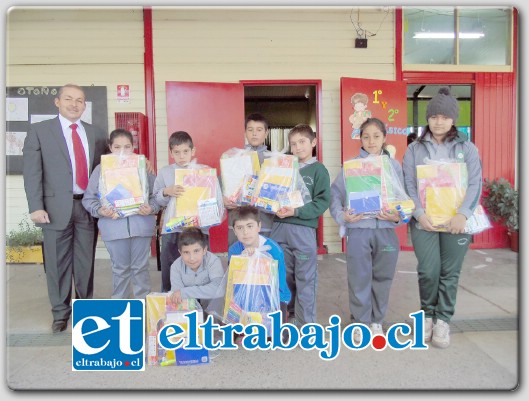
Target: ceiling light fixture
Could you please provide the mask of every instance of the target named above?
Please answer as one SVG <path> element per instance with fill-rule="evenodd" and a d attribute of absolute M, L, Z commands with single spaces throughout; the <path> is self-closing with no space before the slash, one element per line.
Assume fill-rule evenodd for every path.
<path fill-rule="evenodd" d="M 416 32 L 413 37 L 415 39 L 454 39 L 455 37 L 454 32 Z M 466 32 L 460 32 L 457 36 L 461 39 L 477 39 L 481 38 L 485 36 L 483 32 L 476 33 Z"/>

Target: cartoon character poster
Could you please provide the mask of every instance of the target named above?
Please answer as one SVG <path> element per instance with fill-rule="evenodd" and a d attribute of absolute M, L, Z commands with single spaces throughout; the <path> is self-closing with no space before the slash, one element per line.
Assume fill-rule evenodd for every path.
<path fill-rule="evenodd" d="M 382 120 L 385 124 L 387 135 L 387 149 L 393 157 L 401 162 L 407 145 L 407 108 L 406 83 L 392 81 L 346 78 L 341 78 L 341 90 L 342 160 L 345 161 L 358 155 L 361 147 L 360 132 L 361 125 L 369 118 L 374 117 Z"/>

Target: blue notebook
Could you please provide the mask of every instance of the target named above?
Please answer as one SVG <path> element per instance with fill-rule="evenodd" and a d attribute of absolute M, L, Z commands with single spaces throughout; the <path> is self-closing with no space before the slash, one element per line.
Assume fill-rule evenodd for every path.
<path fill-rule="evenodd" d="M 117 201 L 131 198 L 133 197 L 132 193 L 128 190 L 127 190 L 123 185 L 119 184 L 115 187 L 105 196 L 108 201 L 113 205 L 115 205 L 115 201 Z"/>
<path fill-rule="evenodd" d="M 349 208 L 354 210 L 355 214 L 364 213 L 377 212 L 381 210 L 381 197 L 379 191 L 363 191 L 361 192 L 355 192 L 349 193 Z"/>
<path fill-rule="evenodd" d="M 272 310 L 270 297 L 271 293 L 271 289 L 270 285 L 239 284 L 234 284 L 233 291 L 233 299 L 242 309 L 248 312 L 267 312 Z"/>
<path fill-rule="evenodd" d="M 271 183 L 266 183 L 262 185 L 258 197 L 272 200 L 276 200 L 281 195 L 288 193 L 289 187 L 277 184 Z"/>

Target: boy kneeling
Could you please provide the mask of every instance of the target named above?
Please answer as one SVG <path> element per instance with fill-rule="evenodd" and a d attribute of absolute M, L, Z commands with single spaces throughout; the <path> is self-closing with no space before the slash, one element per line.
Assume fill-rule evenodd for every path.
<path fill-rule="evenodd" d="M 171 266 L 170 274 L 171 288 L 171 301 L 175 303 L 180 303 L 183 299 L 190 298 L 194 298 L 198 299 L 204 311 L 208 305 L 210 300 L 219 297 L 219 287 L 223 279 L 224 271 L 220 258 L 207 250 L 207 237 L 199 228 L 191 227 L 184 230 L 180 235 L 178 241 L 178 248 L 181 255 Z"/>

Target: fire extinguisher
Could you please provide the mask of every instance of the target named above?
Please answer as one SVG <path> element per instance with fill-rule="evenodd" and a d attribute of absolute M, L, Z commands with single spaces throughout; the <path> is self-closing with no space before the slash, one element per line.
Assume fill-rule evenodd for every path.
<path fill-rule="evenodd" d="M 138 136 L 139 132 L 137 123 L 133 120 L 128 120 L 127 125 L 127 130 L 132 133 L 133 141 L 133 148 L 135 152 L 139 152 L 139 140 Z"/>

